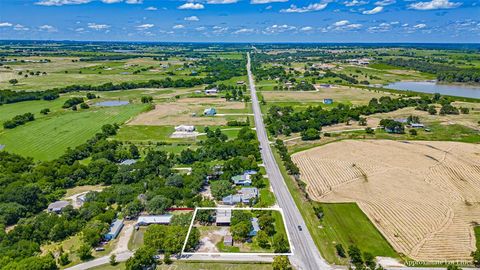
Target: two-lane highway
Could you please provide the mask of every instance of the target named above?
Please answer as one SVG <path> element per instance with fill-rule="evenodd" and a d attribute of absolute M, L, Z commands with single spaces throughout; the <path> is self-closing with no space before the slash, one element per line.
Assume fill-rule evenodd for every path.
<path fill-rule="evenodd" d="M 291 243 L 293 246 L 293 256 L 290 256 L 290 260 L 295 267 L 299 269 L 317 270 L 324 269 L 332 269 L 322 257 L 314 242 L 296 205 L 285 183 L 282 175 L 273 155 L 264 124 L 256 91 L 254 79 L 251 70 L 250 54 L 248 52 L 247 57 L 247 69 L 249 80 L 254 117 L 257 135 L 261 148 L 261 155 L 276 198 L 279 206 L 283 209 Z M 300 226 L 302 230 L 297 227 Z"/>

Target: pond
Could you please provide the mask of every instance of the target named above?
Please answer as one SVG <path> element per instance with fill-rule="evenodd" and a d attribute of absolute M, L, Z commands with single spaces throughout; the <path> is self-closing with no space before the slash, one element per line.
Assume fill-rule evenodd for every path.
<path fill-rule="evenodd" d="M 102 101 L 104 102 L 100 102 L 93 104 L 96 106 L 100 106 L 109 107 L 120 106 L 127 105 L 130 103 L 127 101 Z"/>
<path fill-rule="evenodd" d="M 418 92 L 429 93 L 439 93 L 445 95 L 473 98 L 480 98 L 480 85 L 476 86 L 469 85 L 447 84 L 439 84 L 433 81 L 402 81 L 400 82 L 396 82 L 389 84 L 383 87 L 392 89 L 401 90 L 409 90 Z"/>

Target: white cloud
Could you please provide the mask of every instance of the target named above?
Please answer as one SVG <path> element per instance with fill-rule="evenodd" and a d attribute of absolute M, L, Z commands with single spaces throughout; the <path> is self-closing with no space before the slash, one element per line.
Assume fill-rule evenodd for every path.
<path fill-rule="evenodd" d="M 42 31 L 53 32 L 57 32 L 58 30 L 54 27 L 50 25 L 43 25 L 39 27 L 39 30 Z"/>
<path fill-rule="evenodd" d="M 125 3 L 130 4 L 142 4 L 143 2 L 143 0 L 126 0 Z"/>
<path fill-rule="evenodd" d="M 154 11 L 159 10 L 155 7 L 151 6 L 149 7 L 148 7 L 144 10 L 150 11 Z"/>
<path fill-rule="evenodd" d="M 265 29 L 263 32 L 265 34 L 274 34 L 281 33 L 289 31 L 294 31 L 298 29 L 294 26 L 284 24 L 282 25 L 273 25 L 266 28 Z"/>
<path fill-rule="evenodd" d="M 278 2 L 288 2 L 288 0 L 251 0 L 250 4 L 266 4 Z"/>
<path fill-rule="evenodd" d="M 13 26 L 13 24 L 8 22 L 0 22 L 0 27 L 9 27 Z"/>
<path fill-rule="evenodd" d="M 284 9 L 280 10 L 280 12 L 291 13 L 302 13 L 316 11 L 322 10 L 326 8 L 328 4 L 329 3 L 317 3 L 313 4 L 309 4 L 308 6 L 300 7 L 295 6 L 297 5 L 292 4 L 288 9 Z"/>
<path fill-rule="evenodd" d="M 355 6 L 359 6 L 363 5 L 368 4 L 368 1 L 356 0 L 352 0 L 350 1 L 345 1 L 344 4 L 345 6 L 350 7 Z"/>
<path fill-rule="evenodd" d="M 228 31 L 229 29 L 229 27 L 215 26 L 213 27 L 214 31 L 213 29 L 212 33 L 217 34 L 222 34 Z"/>
<path fill-rule="evenodd" d="M 17 25 L 14 25 L 13 29 L 16 31 L 28 31 L 29 29 L 29 28 L 24 26 L 20 24 L 15 24 Z"/>
<path fill-rule="evenodd" d="M 185 28 L 185 26 L 181 24 L 176 24 L 178 25 L 175 25 L 171 28 L 176 29 L 181 29 Z"/>
<path fill-rule="evenodd" d="M 349 23 L 349 21 L 347 20 L 340 20 L 342 21 L 338 21 L 333 24 L 335 26 L 341 26 L 348 25 Z"/>
<path fill-rule="evenodd" d="M 396 0 L 381 0 L 376 2 L 375 1 L 375 5 L 380 6 L 386 6 L 396 3 Z"/>
<path fill-rule="evenodd" d="M 103 3 L 110 4 L 122 2 L 124 0 L 101 0 Z"/>
<path fill-rule="evenodd" d="M 382 11 L 383 11 L 384 8 L 382 6 L 378 6 L 370 10 L 363 11 L 362 14 L 369 15 L 377 14 L 378 13 Z"/>
<path fill-rule="evenodd" d="M 422 29 L 426 27 L 427 27 L 427 25 L 422 23 L 420 24 L 414 25 L 413 28 L 418 29 Z"/>
<path fill-rule="evenodd" d="M 300 31 L 312 31 L 313 29 L 314 28 L 310 26 L 306 26 L 301 28 L 300 27 Z"/>
<path fill-rule="evenodd" d="M 81 28 L 76 28 L 75 31 L 78 32 L 83 32 L 86 30 L 84 28 L 80 27 Z"/>
<path fill-rule="evenodd" d="M 239 1 L 237 0 L 207 0 L 207 3 L 210 4 L 229 4 L 236 3 Z"/>
<path fill-rule="evenodd" d="M 202 31 L 206 30 L 206 27 L 200 26 L 202 27 L 198 27 L 194 29 L 198 31 Z"/>
<path fill-rule="evenodd" d="M 103 24 L 89 23 L 87 24 L 89 29 L 90 28 L 96 30 L 102 30 L 110 28 L 110 25 Z"/>
<path fill-rule="evenodd" d="M 190 17 L 185 17 L 184 20 L 187 21 L 199 21 L 199 18 L 196 16 L 188 16 Z"/>
<path fill-rule="evenodd" d="M 356 30 L 361 28 L 362 26 L 362 24 L 354 24 L 347 20 L 341 20 L 334 23 L 326 28 L 322 29 L 322 32 L 326 32 L 329 30 L 337 31 L 341 31 Z"/>
<path fill-rule="evenodd" d="M 445 9 L 449 9 L 458 7 L 463 4 L 460 2 L 451 2 L 448 0 L 431 0 L 433 1 L 423 2 L 413 3 L 408 6 L 412 9 L 421 10 L 426 10 Z"/>
<path fill-rule="evenodd" d="M 178 7 L 178 9 L 193 9 L 197 10 L 200 9 L 204 9 L 204 5 L 200 3 L 195 3 L 189 2 L 187 3 L 186 3 Z"/>
<path fill-rule="evenodd" d="M 144 24 L 136 26 L 137 29 L 142 30 L 146 30 L 150 28 L 154 27 L 154 24 Z"/>
<path fill-rule="evenodd" d="M 233 34 L 237 34 L 250 33 L 254 32 L 254 29 L 248 28 L 243 28 L 238 30 L 237 30 L 233 32 Z"/>
<path fill-rule="evenodd" d="M 81 4 L 85 4 L 90 2 L 93 0 L 42 0 L 40 1 L 35 3 L 36 5 L 51 6 L 74 5 Z"/>

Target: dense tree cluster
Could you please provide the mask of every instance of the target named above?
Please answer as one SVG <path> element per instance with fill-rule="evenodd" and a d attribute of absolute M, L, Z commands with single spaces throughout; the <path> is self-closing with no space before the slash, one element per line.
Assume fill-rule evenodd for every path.
<path fill-rule="evenodd" d="M 53 100 L 59 97 L 58 91 L 49 90 L 45 91 L 20 91 L 2 90 L 0 93 L 0 105 L 4 104 L 20 102 L 24 101 L 37 100 Z"/>
<path fill-rule="evenodd" d="M 476 68 L 459 68 L 451 65 L 447 65 L 430 62 L 424 60 L 403 58 L 395 58 L 393 59 L 384 60 L 383 63 L 390 65 L 408 68 L 438 75 L 437 76 L 437 80 L 441 81 L 454 82 L 480 82 L 480 69 Z"/>
<path fill-rule="evenodd" d="M 282 134 L 289 135 L 293 132 L 305 132 L 310 129 L 314 129 L 320 131 L 322 126 L 326 126 L 349 121 L 351 119 L 359 121 L 361 115 L 368 115 L 376 113 L 381 113 L 388 112 L 407 107 L 415 107 L 424 104 L 431 104 L 432 100 L 428 97 L 407 99 L 403 98 L 393 99 L 389 97 L 381 97 L 380 99 L 372 98 L 368 105 L 353 107 L 347 105 L 341 104 L 330 110 L 326 110 L 319 106 L 313 107 L 311 106 L 304 110 L 295 110 L 289 106 L 282 107 L 278 106 L 273 106 L 269 109 L 268 114 L 266 119 L 267 129 L 271 134 L 276 135 Z M 311 136 L 305 136 L 307 138 Z"/>
<path fill-rule="evenodd" d="M 8 120 L 3 123 L 3 127 L 6 129 L 12 129 L 20 125 L 23 125 L 28 122 L 36 120 L 33 114 L 31 113 L 24 113 L 26 114 L 18 115 L 14 116 L 11 120 Z"/>

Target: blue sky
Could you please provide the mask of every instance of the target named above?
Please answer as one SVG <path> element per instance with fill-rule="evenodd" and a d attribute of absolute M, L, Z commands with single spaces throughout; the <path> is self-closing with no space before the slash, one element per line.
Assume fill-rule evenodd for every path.
<path fill-rule="evenodd" d="M 84 40 L 101 41 L 161 41 L 228 42 L 454 42 L 480 43 L 480 0 L 283 0 L 198 0 L 194 1 L 170 0 L 0 0 L 0 39 Z"/>

